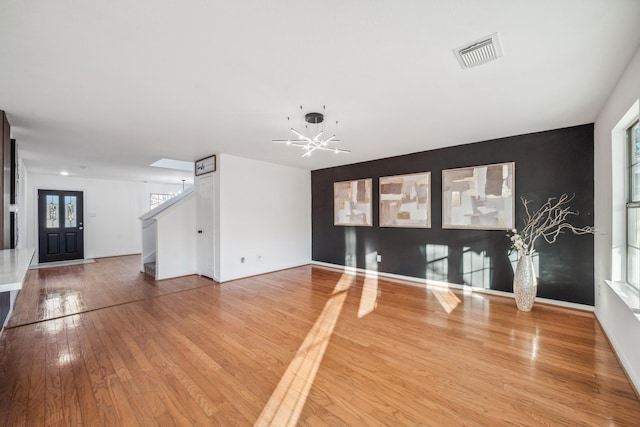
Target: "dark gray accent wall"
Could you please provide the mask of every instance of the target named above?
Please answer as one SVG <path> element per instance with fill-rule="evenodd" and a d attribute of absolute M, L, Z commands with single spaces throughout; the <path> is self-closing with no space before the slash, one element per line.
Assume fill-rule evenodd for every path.
<path fill-rule="evenodd" d="M 551 197 L 566 193 L 576 195 L 570 206 L 580 214 L 570 221 L 575 226 L 594 225 L 594 146 L 593 123 L 579 126 L 516 136 L 399 156 L 343 166 L 312 171 L 312 260 L 322 262 L 366 268 L 366 255 L 376 252 L 383 257 L 376 269 L 381 272 L 475 286 L 489 289 L 512 292 L 513 266 L 508 256 L 509 242 L 505 231 L 465 230 L 442 229 L 442 197 L 441 188 L 442 170 L 455 168 L 515 161 L 516 220 L 518 229 L 522 227 L 523 209 L 520 197 L 534 201 L 532 206 L 537 207 Z M 593 235 L 562 234 L 554 245 L 536 242 L 539 266 L 539 297 L 590 305 L 594 304 L 594 276 Z M 420 172 L 431 171 L 432 195 L 431 203 L 432 225 L 430 229 L 379 228 L 378 199 L 379 177 Z M 333 182 L 373 177 L 373 227 L 333 226 Z"/>

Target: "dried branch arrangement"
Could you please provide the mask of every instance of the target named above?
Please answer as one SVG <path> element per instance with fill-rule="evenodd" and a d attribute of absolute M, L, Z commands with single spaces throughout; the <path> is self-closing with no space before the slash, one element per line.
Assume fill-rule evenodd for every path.
<path fill-rule="evenodd" d="M 526 214 L 524 220 L 525 225 L 520 233 L 516 228 L 511 231 L 510 239 L 512 243 L 512 249 L 517 250 L 520 255 L 528 255 L 533 254 L 535 242 L 538 238 L 542 237 L 550 244 L 555 243 L 559 235 L 568 230 L 575 234 L 594 234 L 595 228 L 590 226 L 580 228 L 574 226 L 567 222 L 567 217 L 579 215 L 577 211 L 572 211 L 568 205 L 573 200 L 574 196 L 569 197 L 566 193 L 558 198 L 550 198 L 536 211 L 532 213 L 529 207 L 531 201 L 521 198 Z"/>

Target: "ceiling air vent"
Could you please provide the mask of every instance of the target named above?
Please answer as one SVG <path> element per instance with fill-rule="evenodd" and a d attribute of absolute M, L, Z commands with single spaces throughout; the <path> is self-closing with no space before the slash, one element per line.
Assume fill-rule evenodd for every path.
<path fill-rule="evenodd" d="M 463 69 L 483 64 L 501 57 L 503 53 L 498 33 L 495 33 L 489 36 L 484 37 L 472 43 L 456 49 L 454 49 L 454 53 L 460 64 Z"/>

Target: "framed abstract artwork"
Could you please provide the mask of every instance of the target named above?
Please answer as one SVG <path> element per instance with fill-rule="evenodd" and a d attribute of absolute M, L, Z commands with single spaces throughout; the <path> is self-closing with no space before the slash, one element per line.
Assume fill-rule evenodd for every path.
<path fill-rule="evenodd" d="M 337 182 L 334 183 L 334 225 L 351 226 L 372 226 L 372 178 L 351 181 Z"/>
<path fill-rule="evenodd" d="M 442 228 L 452 229 L 510 230 L 514 227 L 515 162 L 503 163 L 446 170 L 442 170 Z"/>
<path fill-rule="evenodd" d="M 425 228 L 431 228 L 431 172 L 420 173 L 394 176 L 380 177 L 379 226 L 384 227 Z"/>

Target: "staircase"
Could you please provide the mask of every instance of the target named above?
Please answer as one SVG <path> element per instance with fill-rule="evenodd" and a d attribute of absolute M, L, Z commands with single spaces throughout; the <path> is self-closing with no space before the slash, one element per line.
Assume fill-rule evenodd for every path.
<path fill-rule="evenodd" d="M 154 280 L 155 280 L 156 274 L 156 262 L 150 262 L 144 264 L 144 274 L 150 278 Z"/>
<path fill-rule="evenodd" d="M 196 257 L 196 199 L 193 189 L 188 189 L 175 197 L 170 199 L 154 209 L 140 216 L 142 232 L 142 254 L 140 266 L 140 271 L 153 280 L 160 280 L 193 274 L 197 272 Z"/>

